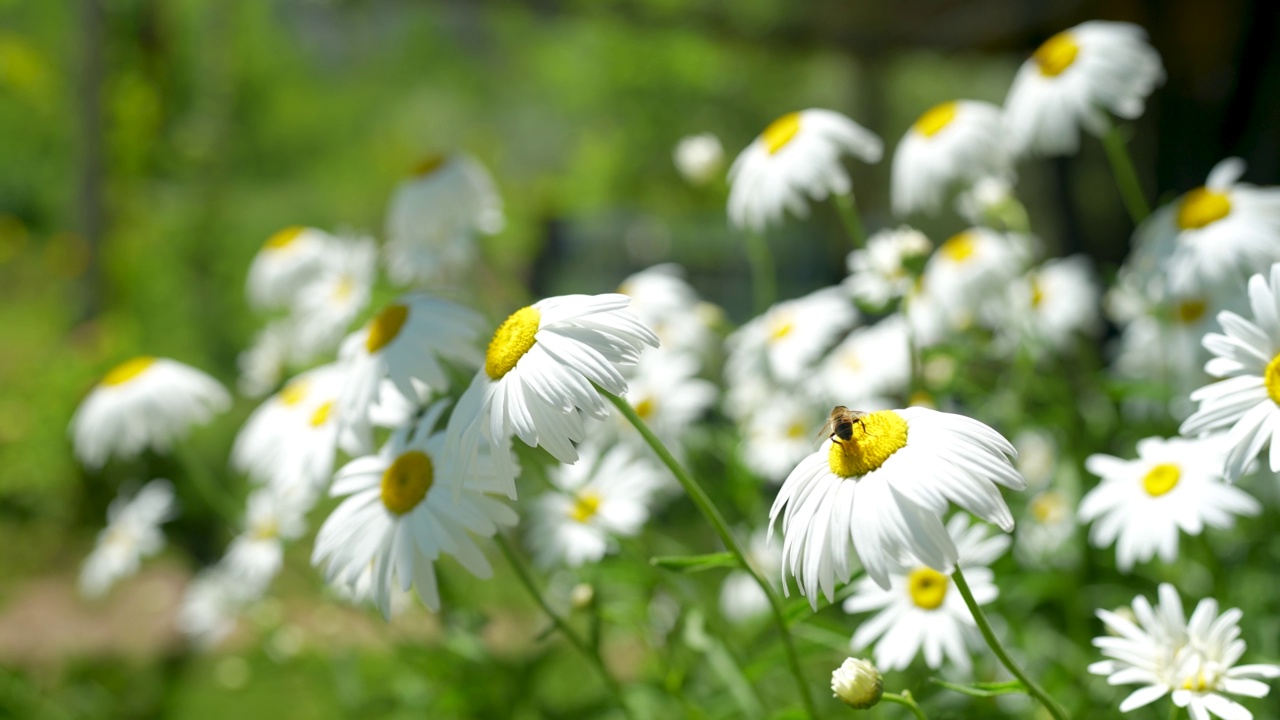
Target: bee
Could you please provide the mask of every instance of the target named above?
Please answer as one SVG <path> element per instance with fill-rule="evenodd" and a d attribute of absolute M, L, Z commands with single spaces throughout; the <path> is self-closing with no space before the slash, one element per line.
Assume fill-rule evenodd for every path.
<path fill-rule="evenodd" d="M 862 418 L 869 414 L 864 411 L 850 410 L 845 406 L 835 406 L 832 410 L 828 419 L 818 435 L 819 439 L 824 435 L 842 442 L 846 442 L 852 439 L 852 431 L 854 422 L 862 426 L 865 432 Z"/>

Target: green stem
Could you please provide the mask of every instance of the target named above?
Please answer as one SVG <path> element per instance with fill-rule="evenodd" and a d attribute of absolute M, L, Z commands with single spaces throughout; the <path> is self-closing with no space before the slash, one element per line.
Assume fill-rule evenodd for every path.
<path fill-rule="evenodd" d="M 774 262 L 766 239 L 760 232 L 748 231 L 746 235 L 746 248 L 752 279 L 752 291 L 756 311 L 761 314 L 772 305 L 777 295 Z"/>
<path fill-rule="evenodd" d="M 234 529 L 240 529 L 244 519 L 244 510 L 224 485 L 218 482 L 212 470 L 186 445 L 180 443 L 175 445 L 173 453 L 182 465 L 188 479 L 209 506 Z"/>
<path fill-rule="evenodd" d="M 1170 701 L 1171 709 L 1169 717 L 1169 720 L 1179 720 L 1182 715 L 1182 708 Z"/>
<path fill-rule="evenodd" d="M 1001 662 L 1027 689 L 1028 693 L 1037 699 L 1056 720 L 1069 720 L 1066 711 L 1011 658 L 996 637 L 985 615 L 975 600 L 960 568 L 956 567 L 951 576 L 975 621 L 983 637 Z"/>
<path fill-rule="evenodd" d="M 627 717 L 634 720 L 634 715 L 625 700 L 620 686 L 607 669 L 598 650 L 584 641 L 550 605 L 539 589 L 530 571 L 506 537 L 500 533 L 495 536 L 498 547 L 516 573 L 522 584 L 551 620 L 559 632 L 586 658 L 596 667 L 608 690 Z"/>
<path fill-rule="evenodd" d="M 867 244 L 867 239 L 865 231 L 855 204 L 852 192 L 846 194 L 836 195 L 833 200 L 843 225 L 855 249 L 865 248 Z"/>
<path fill-rule="evenodd" d="M 1119 126 L 1113 125 L 1103 138 L 1105 149 L 1124 203 L 1135 225 L 1139 224 L 1151 213 L 1143 192 Z"/>
<path fill-rule="evenodd" d="M 677 479 L 706 520 L 710 523 L 726 548 L 735 555 L 742 568 L 750 573 L 765 594 L 770 604 L 773 619 L 779 633 L 789 665 L 805 708 L 810 717 L 817 717 L 817 710 L 801 667 L 796 649 L 788 630 L 780 599 L 771 585 L 749 561 L 743 548 L 732 532 L 718 509 L 700 485 L 678 462 L 666 447 L 647 426 L 627 401 L 602 389 L 597 388 L 602 395 L 611 401 L 636 429 Z"/>
<path fill-rule="evenodd" d="M 905 690 L 900 694 L 886 692 L 882 694 L 881 700 L 905 706 L 911 710 L 918 720 L 928 720 L 927 716 L 914 699 L 908 690 Z"/>

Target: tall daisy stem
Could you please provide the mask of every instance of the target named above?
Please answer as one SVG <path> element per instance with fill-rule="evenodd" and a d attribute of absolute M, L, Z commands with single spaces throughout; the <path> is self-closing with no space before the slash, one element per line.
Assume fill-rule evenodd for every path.
<path fill-rule="evenodd" d="M 602 389 L 597 388 L 602 395 L 611 401 L 635 428 L 677 479 L 703 516 L 712 526 L 724 545 L 736 558 L 741 567 L 751 574 L 768 599 L 773 620 L 778 630 L 790 670 L 794 677 L 804 706 L 810 717 L 817 717 L 817 710 L 801 667 L 798 654 L 788 630 L 780 599 L 771 585 L 747 559 L 746 553 L 716 506 L 700 485 L 679 463 L 661 441 L 652 432 L 627 401 Z"/>
<path fill-rule="evenodd" d="M 1116 181 L 1125 205 L 1135 225 L 1140 224 L 1149 215 L 1150 211 L 1120 127 L 1114 124 L 1102 139 Z"/>
<path fill-rule="evenodd" d="M 499 549 L 515 571 L 522 584 L 539 605 L 560 633 L 587 659 L 596 667 L 608 690 L 624 713 L 631 720 L 636 719 L 626 702 L 620 685 L 607 669 L 597 647 L 583 640 L 573 629 L 550 605 L 539 589 L 530 571 L 506 537 L 500 533 L 495 536 Z"/>
<path fill-rule="evenodd" d="M 928 720 L 927 716 L 914 699 L 909 691 L 905 690 L 900 694 L 886 692 L 882 694 L 881 700 L 905 706 L 910 709 L 918 720 Z"/>
<path fill-rule="evenodd" d="M 834 203 L 846 231 L 855 249 L 865 248 L 867 244 L 867 237 L 857 209 L 852 192 L 834 196 Z"/>
<path fill-rule="evenodd" d="M 1012 659 L 996 637 L 985 615 L 975 600 L 960 568 L 956 567 L 951 576 L 964 601 L 978 626 L 982 636 L 1001 662 L 1027 689 L 1028 693 L 1037 699 L 1056 720 L 1068 720 L 1067 712 Z"/>
<path fill-rule="evenodd" d="M 180 462 L 190 483 L 196 487 L 197 491 L 214 511 L 218 515 L 233 528 L 239 527 L 243 520 L 243 510 L 224 484 L 219 482 L 211 468 L 184 444 L 178 443 L 174 448 L 174 455 Z"/>
<path fill-rule="evenodd" d="M 746 249 L 751 272 L 753 298 L 756 312 L 762 313 L 772 305 L 777 295 L 774 261 L 766 239 L 760 232 L 751 230 L 746 233 Z"/>

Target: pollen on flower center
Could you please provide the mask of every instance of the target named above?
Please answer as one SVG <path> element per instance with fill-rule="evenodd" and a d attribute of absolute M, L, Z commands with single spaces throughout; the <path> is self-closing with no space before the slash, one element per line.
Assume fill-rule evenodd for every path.
<path fill-rule="evenodd" d="M 956 117 L 959 104 L 955 101 L 949 101 L 934 106 L 921 115 L 914 124 L 915 131 L 926 137 L 932 137 L 947 127 Z"/>
<path fill-rule="evenodd" d="M 1144 477 L 1142 482 L 1145 490 L 1151 497 L 1158 497 L 1171 491 L 1179 482 L 1181 473 L 1178 465 L 1170 463 L 1163 463 L 1152 467 Z"/>
<path fill-rule="evenodd" d="M 305 228 L 301 226 L 291 226 L 277 232 L 268 238 L 264 245 L 264 249 L 275 250 L 281 250 L 288 247 L 304 232 Z"/>
<path fill-rule="evenodd" d="M 637 415 L 642 419 L 647 419 L 654 414 L 655 407 L 655 401 L 650 397 L 645 397 L 634 404 L 634 409 Z"/>
<path fill-rule="evenodd" d="M 881 467 L 888 458 L 907 445 L 908 423 L 895 411 L 885 410 L 863 416 L 853 423 L 849 440 L 833 440 L 829 450 L 829 468 L 835 475 L 846 478 L 862 476 Z"/>
<path fill-rule="evenodd" d="M 312 427 L 319 427 L 323 425 L 328 421 L 334 405 L 334 401 L 328 401 L 319 406 L 313 413 L 309 422 Z"/>
<path fill-rule="evenodd" d="M 947 259 L 958 263 L 963 262 L 972 256 L 976 249 L 976 242 L 972 233 L 965 231 L 953 236 L 943 243 L 939 250 Z"/>
<path fill-rule="evenodd" d="M 602 498 L 597 493 L 590 491 L 586 491 L 576 496 L 573 504 L 569 511 L 570 518 L 579 523 L 586 523 L 598 513 Z"/>
<path fill-rule="evenodd" d="M 1229 215 L 1232 205 L 1227 194 L 1210 190 L 1204 186 L 1187 192 L 1179 202 L 1177 214 L 1177 223 L 1180 229 L 1187 230 L 1202 228 Z"/>
<path fill-rule="evenodd" d="M 411 174 L 414 177 L 421 178 L 429 175 L 436 171 L 445 164 L 447 158 L 442 155 L 431 155 L 421 160 L 412 167 Z"/>
<path fill-rule="evenodd" d="M 912 601 L 916 606 L 926 610 L 934 610 L 943 604 L 949 588 L 949 578 L 930 568 L 922 567 L 914 570 L 908 575 L 908 588 Z"/>
<path fill-rule="evenodd" d="M 394 304 L 385 308 L 370 322 L 365 344 L 368 353 L 375 353 L 394 340 L 398 335 L 407 318 L 409 310 L 407 306 L 399 304 Z"/>
<path fill-rule="evenodd" d="M 800 113 L 792 112 L 779 118 L 772 123 L 762 132 L 760 137 L 770 154 L 776 154 L 791 141 L 800 129 Z"/>
<path fill-rule="evenodd" d="M 531 305 L 517 311 L 507 318 L 496 330 L 487 349 L 485 365 L 485 371 L 492 380 L 499 380 L 516 367 L 517 363 L 536 343 L 536 335 L 540 327 L 541 319 L 540 311 Z"/>
<path fill-rule="evenodd" d="M 150 356 L 138 356 L 118 365 L 108 372 L 101 381 L 103 385 L 112 386 L 118 386 L 128 382 L 144 372 L 155 363 L 155 358 Z"/>
<path fill-rule="evenodd" d="M 384 471 L 381 482 L 381 498 L 385 507 L 394 514 L 401 515 L 410 511 L 420 503 L 433 485 L 434 477 L 434 467 L 431 458 L 423 452 L 414 450 L 402 454 Z"/>
<path fill-rule="evenodd" d="M 1046 491 L 1035 497 L 1030 503 L 1030 509 L 1033 516 L 1037 521 L 1047 524 L 1057 522 L 1065 517 L 1066 511 L 1066 504 L 1061 494 L 1053 491 Z"/>
<path fill-rule="evenodd" d="M 1073 64 L 1079 51 L 1079 46 L 1068 32 L 1061 32 L 1048 39 L 1033 54 L 1032 58 L 1037 64 L 1042 75 L 1048 77 L 1056 77 Z"/>
<path fill-rule="evenodd" d="M 1280 354 L 1277 354 L 1268 364 L 1264 372 L 1264 383 L 1270 398 L 1278 405 L 1280 405 Z"/>
<path fill-rule="evenodd" d="M 307 394 L 307 388 L 308 382 L 304 379 L 295 379 L 287 384 L 279 393 L 279 398 L 282 404 L 288 407 L 294 407 L 303 401 Z"/>
<path fill-rule="evenodd" d="M 1194 299 L 1178 302 L 1175 308 L 1175 318 L 1180 324 L 1189 325 L 1199 321 L 1206 313 L 1208 306 L 1206 302 L 1202 299 Z"/>

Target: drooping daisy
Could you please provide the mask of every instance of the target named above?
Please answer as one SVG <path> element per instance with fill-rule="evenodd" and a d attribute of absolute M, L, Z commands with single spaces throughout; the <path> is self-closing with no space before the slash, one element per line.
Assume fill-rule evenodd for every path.
<path fill-rule="evenodd" d="M 922 650 L 926 665 L 935 670 L 941 667 L 945 658 L 964 672 L 971 667 L 968 647 L 981 645 L 972 615 L 948 576 L 922 564 L 913 566 L 908 560 L 905 572 L 891 574 L 889 588 L 882 588 L 867 576 L 857 582 L 855 592 L 842 604 L 846 613 L 879 612 L 875 617 L 860 624 L 851 641 L 852 648 L 859 651 L 875 643 L 875 664 L 885 670 L 906 669 Z M 970 525 L 967 516 L 955 515 L 947 522 L 946 531 L 957 549 L 958 561 L 977 603 L 984 606 L 999 596 L 993 572 L 987 567 L 1007 551 L 1011 539 L 1004 535 L 991 535 L 985 525 Z"/>
<path fill-rule="evenodd" d="M 1036 349 L 1066 350 L 1078 335 L 1095 333 L 1100 323 L 1099 308 L 1100 292 L 1089 261 L 1085 256 L 1078 255 L 1066 258 L 1050 260 L 1009 284 L 1006 305 L 987 307 L 994 328 L 1002 329 L 1006 344 L 1028 343 Z"/>
<path fill-rule="evenodd" d="M 529 535 L 535 558 L 541 565 L 550 566 L 562 563 L 575 567 L 602 559 L 614 543 L 614 536 L 631 536 L 639 532 L 649 515 L 649 507 L 655 491 L 665 484 L 665 472 L 630 445 L 618 444 L 604 451 L 589 442 L 579 448 L 580 460 L 572 465 L 559 465 L 549 472 L 549 480 L 559 491 L 544 494 L 536 500 Z"/>
<path fill-rule="evenodd" d="M 297 291 L 319 271 L 333 239 L 329 234 L 316 228 L 293 226 L 279 231 L 270 237 L 255 256 L 248 271 L 247 284 L 248 299 L 253 306 L 261 308 L 281 308 L 287 306 L 294 298 Z"/>
<path fill-rule="evenodd" d="M 644 347 L 657 347 L 657 337 L 628 308 L 629 298 L 622 294 L 573 295 L 548 298 L 514 312 L 498 327 L 488 347 L 484 364 L 454 409 L 449 422 L 449 446 L 460 465 L 457 472 L 465 475 L 480 445 L 488 445 L 497 462 L 497 476 L 506 480 L 505 493 L 515 499 L 515 468 L 505 463 L 510 454 L 499 450 L 514 435 L 531 447 L 541 446 L 562 463 L 575 463 L 578 456 L 574 444 L 585 439 L 583 416 L 604 420 L 608 415 L 606 403 L 594 385 L 616 395 L 624 395 L 629 387 L 619 368 L 635 364 Z"/>
<path fill-rule="evenodd" d="M 773 389 L 761 392 L 757 400 L 759 407 L 740 421 L 743 436 L 740 444 L 742 459 L 747 468 L 755 474 L 776 485 L 785 479 L 801 460 L 811 453 L 825 418 L 823 414 L 824 407 L 817 402 L 801 394 Z"/>
<path fill-rule="evenodd" d="M 306 531 L 305 512 L 311 505 L 292 501 L 269 489 L 258 489 L 249 496 L 246 514 L 246 525 L 243 532 L 232 540 L 222 563 L 236 579 L 254 588 L 265 590 L 283 565 L 284 541 L 297 539 Z"/>
<path fill-rule="evenodd" d="M 727 573 L 721 586 L 719 605 L 722 614 L 731 622 L 742 623 L 766 614 L 770 608 L 767 596 L 750 572 L 738 569 Z M 750 534 L 746 549 L 747 562 L 759 573 L 777 587 L 776 579 L 781 571 L 781 556 L 778 546 L 770 542 L 767 530 L 761 529 Z"/>
<path fill-rule="evenodd" d="M 860 302 L 873 309 L 882 308 L 892 301 L 907 295 L 915 280 L 915 276 L 932 249 L 932 244 L 923 233 L 905 225 L 895 229 L 884 229 L 873 234 L 868 240 L 866 248 L 852 251 L 847 258 L 848 276 L 842 285 Z"/>
<path fill-rule="evenodd" d="M 1240 158 L 1227 158 L 1213 167 L 1204 186 L 1189 191 L 1174 202 L 1159 209 L 1137 230 L 1135 240 L 1139 257 L 1152 256 L 1151 262 L 1167 277 L 1171 291 L 1177 295 L 1212 293 L 1219 285 L 1242 282 L 1250 273 L 1280 260 L 1280 188 L 1256 186 L 1238 181 L 1245 171 L 1245 164 Z"/>
<path fill-rule="evenodd" d="M 1248 282 L 1249 299 L 1253 317 L 1250 321 L 1230 311 L 1219 312 L 1218 319 L 1226 334 L 1212 333 L 1204 337 L 1204 346 L 1215 356 L 1204 368 L 1210 374 L 1225 379 L 1192 392 L 1191 398 L 1200 408 L 1181 425 L 1180 434 L 1194 436 L 1229 428 L 1226 439 L 1229 449 L 1224 468 L 1224 476 L 1230 481 L 1236 480 L 1266 445 L 1270 442 L 1270 469 L 1280 473 L 1280 444 L 1272 437 L 1280 427 L 1280 296 L 1280 263 L 1271 266 L 1269 283 L 1263 274 L 1254 275 Z"/>
<path fill-rule="evenodd" d="M 387 241 L 384 248 L 388 275 L 397 284 L 424 283 L 434 281 L 454 281 L 476 260 L 478 253 L 476 237 L 479 233 L 489 235 L 499 232 L 505 224 L 502 200 L 488 171 L 476 160 L 468 155 L 457 153 L 444 157 L 427 158 L 415 168 L 412 176 L 398 186 L 389 204 L 386 220 Z"/>
<path fill-rule="evenodd" d="M 1004 117 L 1007 146 L 1018 155 L 1059 155 L 1073 153 L 1078 147 L 1080 126 L 1098 136 L 1110 126 L 1107 111 L 1125 119 L 1134 119 L 1142 115 L 1146 97 L 1165 80 L 1159 53 L 1148 44 L 1146 33 L 1140 26 L 1121 22 L 1089 21 L 1057 34 L 1042 44 L 1018 71 L 1005 102 Z"/>
<path fill-rule="evenodd" d="M 832 437 L 794 469 L 781 489 L 770 511 L 771 530 L 779 515 L 783 518 L 784 564 L 815 608 L 819 590 L 830 600 L 836 583 L 848 580 L 852 549 L 856 551 L 869 576 L 883 588 L 890 588 L 890 572 L 901 569 L 902 558 L 907 556 L 943 574 L 953 571 L 958 553 L 939 520 L 949 501 L 1010 533 L 1014 520 L 997 486 L 1021 490 L 1026 484 L 1010 463 L 1016 452 L 1006 439 L 988 426 L 967 417 L 915 407 L 880 411 L 857 418 L 850 427 L 850 438 Z"/>
<path fill-rule="evenodd" d="M 334 239 L 315 277 L 300 287 L 292 304 L 294 335 L 293 356 L 303 362 L 333 350 L 359 314 L 368 304 L 376 273 L 377 249 L 372 237 Z"/>
<path fill-rule="evenodd" d="M 389 380 L 405 399 L 416 402 L 425 396 L 427 390 L 444 391 L 450 384 L 443 363 L 450 362 L 468 370 L 478 365 L 482 357 L 479 346 L 483 324 L 483 318 L 473 310 L 448 301 L 419 294 L 406 294 L 384 308 L 362 328 L 351 334 L 343 341 L 339 354 L 340 361 L 346 364 L 348 375 L 338 406 L 341 422 L 346 426 L 359 427 L 368 422 L 369 411 L 377 402 L 384 379 Z"/>
<path fill-rule="evenodd" d="M 857 322 L 858 312 L 840 287 L 826 287 L 800 298 L 777 303 L 764 313 L 745 324 L 727 339 L 729 354 L 725 370 L 731 382 L 753 376 L 761 376 L 785 383 L 797 383 L 808 374 L 826 351 Z"/>
<path fill-rule="evenodd" d="M 348 496 L 326 520 L 318 533 L 311 562 L 327 565 L 326 578 L 332 584 L 352 586 L 373 563 L 371 596 L 385 617 L 389 617 L 392 585 L 406 592 L 412 586 L 430 609 L 438 610 L 440 603 L 434 564 L 442 553 L 453 556 L 476 577 L 489 578 L 493 571 L 475 539 L 492 537 L 500 526 L 513 526 L 518 518 L 510 507 L 476 488 L 492 484 L 487 475 L 493 471 L 487 454 L 479 454 L 472 466 L 473 477 L 447 477 L 438 472 L 444 469 L 445 433 L 432 431 L 447 405 L 442 401 L 431 406 L 415 426 L 406 426 L 393 433 L 378 454 L 355 459 L 338 471 L 331 492 L 335 496 Z"/>
<path fill-rule="evenodd" d="M 1127 573 L 1136 561 L 1148 561 L 1158 553 L 1164 562 L 1170 563 L 1177 559 L 1178 531 L 1197 536 L 1206 526 L 1222 529 L 1233 527 L 1235 515 L 1257 515 L 1261 507 L 1250 495 L 1220 480 L 1225 450 L 1220 438 L 1197 440 L 1151 438 L 1137 442 L 1138 459 L 1129 461 L 1103 454 L 1091 455 L 1086 461 L 1086 469 L 1104 479 L 1102 483 L 1085 495 L 1078 511 L 1082 522 L 1094 522 L 1089 538 L 1096 548 L 1116 544 L 1118 569 Z"/>
<path fill-rule="evenodd" d="M 840 113 L 823 109 L 810 109 L 787 114 L 770 124 L 735 160 L 729 171 L 730 193 L 728 203 L 728 217 L 735 227 L 759 231 L 781 220 L 785 209 L 800 217 L 807 216 L 806 195 L 815 201 L 822 201 L 829 195 L 843 195 L 852 192 L 851 182 L 840 161 L 841 155 L 847 153 L 867 163 L 877 163 L 883 154 L 883 144 L 879 137 Z"/>
<path fill-rule="evenodd" d="M 108 525 L 99 533 L 95 548 L 83 563 L 79 578 L 79 587 L 82 594 L 88 597 L 100 597 L 118 580 L 136 573 L 142 559 L 155 555 L 164 547 L 165 539 L 159 526 L 175 517 L 177 512 L 173 486 L 167 480 L 159 479 L 148 483 L 131 497 L 118 496 L 108 506 Z"/>
<path fill-rule="evenodd" d="M 970 100 L 956 100 L 942 103 L 931 108 L 918 118 L 900 142 L 894 154 L 891 181 L 893 212 L 900 217 L 918 211 L 934 213 L 940 208 L 947 193 L 956 183 L 970 183 L 984 176 L 1000 176 L 1011 172 L 1011 164 L 1004 143 L 1000 108 L 990 103 Z"/>
<path fill-rule="evenodd" d="M 203 424 L 230 407 L 230 396 L 222 385 L 205 373 L 174 360 L 139 355 L 110 370 L 80 404 L 72 418 L 70 427 L 76 455 L 85 466 L 94 469 L 100 468 L 111 456 L 129 459 L 149 447 L 163 452 L 186 434 L 193 425 Z"/>
<path fill-rule="evenodd" d="M 681 176 L 693 186 L 703 186 L 710 182 L 721 170 L 724 160 L 724 152 L 721 142 L 715 134 L 708 132 L 684 137 L 677 144 L 673 152 L 674 163 Z"/>
<path fill-rule="evenodd" d="M 1217 601 L 1207 597 L 1199 602 L 1189 621 L 1185 617 L 1180 597 L 1172 585 L 1159 585 L 1159 603 L 1154 607 L 1142 596 L 1135 598 L 1132 604 L 1132 620 L 1117 612 L 1098 610 L 1097 614 L 1107 627 L 1109 634 L 1094 639 L 1093 643 L 1109 659 L 1090 664 L 1090 673 L 1108 676 L 1108 685 L 1142 685 L 1122 701 L 1118 710 L 1126 712 L 1145 706 L 1171 693 L 1174 705 L 1185 708 L 1192 720 L 1209 720 L 1213 715 L 1228 720 L 1251 720 L 1252 714 L 1241 705 L 1227 698 L 1225 694 L 1264 697 L 1269 693 L 1269 687 L 1258 679 L 1280 678 L 1280 666 L 1265 664 L 1236 666 L 1246 649 L 1238 624 L 1243 614 L 1235 608 L 1219 615 Z"/>
<path fill-rule="evenodd" d="M 873 400 L 901 396 L 907 389 L 911 371 L 911 358 L 907 322 L 901 314 L 893 314 L 874 325 L 856 329 L 827 355 L 820 366 L 818 376 L 828 406 L 849 402 L 860 409 L 884 409 L 872 406 Z"/>

